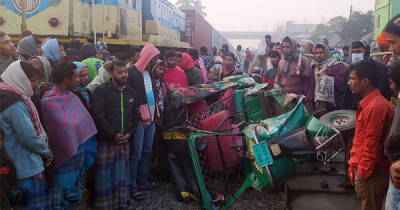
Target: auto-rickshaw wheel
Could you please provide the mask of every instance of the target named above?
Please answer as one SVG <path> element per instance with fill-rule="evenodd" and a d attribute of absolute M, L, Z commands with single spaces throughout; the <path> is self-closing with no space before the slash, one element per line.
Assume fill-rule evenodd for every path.
<path fill-rule="evenodd" d="M 326 114 L 322 116 L 319 120 L 324 123 L 334 127 L 340 131 L 344 131 L 349 130 L 355 127 L 356 121 L 356 111 L 350 110 L 336 110 L 338 111 L 333 111 Z"/>

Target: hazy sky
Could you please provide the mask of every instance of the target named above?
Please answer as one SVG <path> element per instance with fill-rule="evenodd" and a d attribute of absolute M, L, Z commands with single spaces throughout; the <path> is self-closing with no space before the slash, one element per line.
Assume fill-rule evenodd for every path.
<path fill-rule="evenodd" d="M 350 6 L 353 5 L 354 10 L 366 12 L 374 9 L 375 0 L 202 0 L 203 4 L 206 8 L 205 11 L 207 14 L 206 20 L 215 28 L 219 31 L 262 31 L 264 24 L 267 29 L 272 30 L 273 26 L 280 22 L 288 20 L 292 20 L 298 23 L 313 23 L 318 24 L 322 21 L 327 21 L 332 17 L 340 15 L 348 17 L 350 13 Z M 177 0 L 168 0 L 175 5 Z"/>

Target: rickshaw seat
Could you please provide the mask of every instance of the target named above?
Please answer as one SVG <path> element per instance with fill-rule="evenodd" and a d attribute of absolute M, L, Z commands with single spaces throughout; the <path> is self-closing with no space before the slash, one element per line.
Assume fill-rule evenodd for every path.
<path fill-rule="evenodd" d="M 272 156 L 274 160 L 278 159 L 296 156 L 303 155 L 312 154 L 316 153 L 315 147 L 311 144 L 307 137 L 306 132 L 306 128 L 303 127 L 279 136 L 271 140 L 268 144 L 271 150 Z"/>
<path fill-rule="evenodd" d="M 206 151 L 206 155 L 209 167 L 210 172 L 220 172 L 229 173 L 233 171 L 234 167 L 240 163 L 238 151 L 236 148 L 231 148 L 232 145 L 236 145 L 236 139 L 232 136 L 219 136 L 219 142 L 221 146 L 222 153 L 225 163 L 225 168 L 221 156 L 219 149 L 216 136 L 208 136 L 204 137 L 205 141 L 209 142 Z M 202 129 L 206 131 L 212 131 L 216 130 L 223 120 L 229 116 L 229 111 L 222 111 L 203 120 L 201 124 L 202 124 Z M 232 127 L 230 120 L 226 120 L 219 129 L 222 130 L 227 129 Z"/>

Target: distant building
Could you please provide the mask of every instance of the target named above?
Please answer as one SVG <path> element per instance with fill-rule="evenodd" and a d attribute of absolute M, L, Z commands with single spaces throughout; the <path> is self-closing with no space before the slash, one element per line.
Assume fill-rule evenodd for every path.
<path fill-rule="evenodd" d="M 312 33 L 318 24 L 297 24 L 292 21 L 287 21 L 286 24 L 286 28 L 285 32 L 289 32 L 304 33 Z"/>
<path fill-rule="evenodd" d="M 374 38 L 375 38 L 382 32 L 389 20 L 395 16 L 400 13 L 400 1 L 398 0 L 375 0 L 375 15 Z"/>

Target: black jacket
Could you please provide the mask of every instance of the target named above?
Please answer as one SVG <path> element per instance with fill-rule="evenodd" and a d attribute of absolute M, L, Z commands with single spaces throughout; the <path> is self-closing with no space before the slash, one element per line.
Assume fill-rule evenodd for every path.
<path fill-rule="evenodd" d="M 92 117 L 93 119 L 94 114 L 92 109 L 91 107 L 92 99 L 92 95 L 91 91 L 87 89 L 86 91 L 88 94 L 90 104 L 87 104 L 87 103 L 82 94 L 78 91 L 71 90 L 71 92 L 72 92 L 78 97 L 89 113 Z M 97 124 L 96 125 L 97 127 Z"/>
<path fill-rule="evenodd" d="M 128 80 L 128 84 L 136 91 L 138 98 L 138 103 L 139 107 L 142 105 L 148 104 L 145 87 L 143 73 L 142 73 L 137 69 L 135 65 L 131 65 L 127 70 L 128 70 L 128 76 L 129 74 Z M 148 72 L 150 76 L 152 84 L 152 88 L 155 101 L 156 103 L 158 100 L 158 94 L 156 94 L 156 90 L 157 90 L 155 83 L 155 76 L 154 76 L 152 71 L 150 69 Z M 157 118 L 157 114 L 155 114 L 154 119 L 155 121 Z M 157 106 L 157 102 L 155 105 Z"/>
<path fill-rule="evenodd" d="M 118 133 L 124 135 L 128 133 L 133 137 L 139 123 L 139 108 L 136 91 L 127 84 L 122 91 L 118 90 L 112 83 L 110 78 L 110 81 L 104 83 L 95 89 L 92 96 L 92 109 L 94 113 L 94 119 L 98 127 L 97 129 L 102 140 L 113 139 L 117 136 Z M 123 117 L 121 116 L 123 111 Z"/>
<path fill-rule="evenodd" d="M 193 86 L 201 84 L 204 84 L 204 82 L 202 74 L 200 69 L 195 66 L 189 69 L 185 70 L 184 71 L 184 72 L 186 76 L 188 83 L 189 86 Z"/>
<path fill-rule="evenodd" d="M 340 108 L 341 110 L 345 109 L 349 110 L 353 110 L 357 111 L 358 109 L 358 104 L 362 99 L 361 97 L 353 94 L 348 85 L 348 82 L 350 78 L 350 67 L 346 70 L 345 79 L 343 85 L 343 92 Z M 380 91 L 383 97 L 385 97 L 389 102 L 391 97 L 391 93 L 389 81 L 388 70 L 385 66 L 378 62 L 374 61 L 377 66 L 377 69 L 376 69 L 379 73 L 379 78 L 378 82 L 377 87 Z"/>

